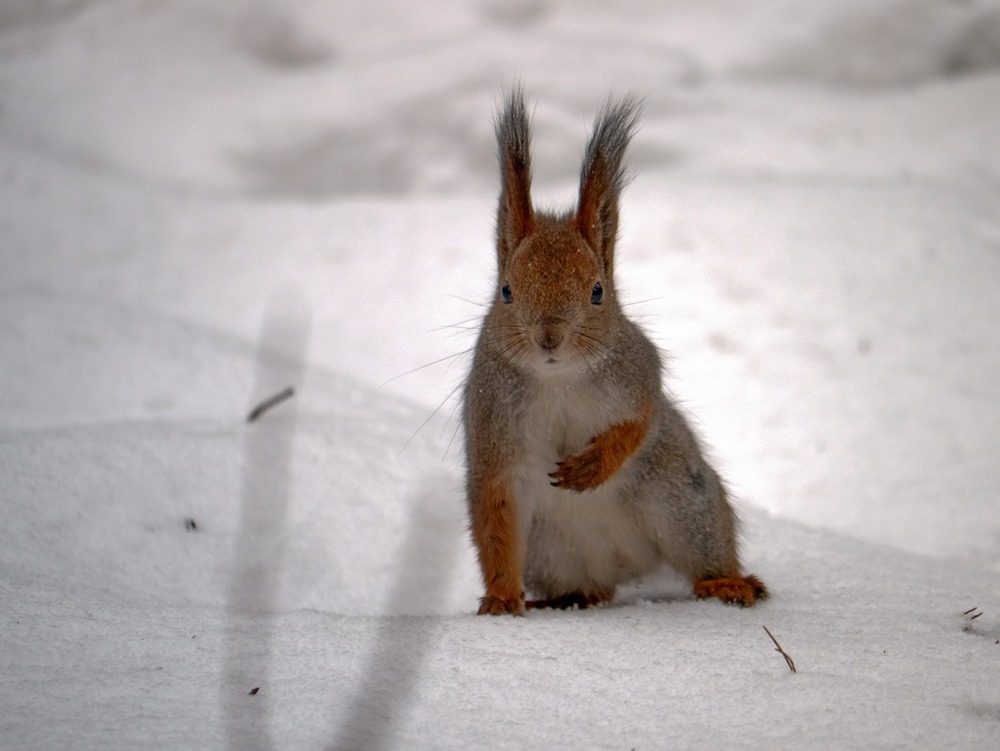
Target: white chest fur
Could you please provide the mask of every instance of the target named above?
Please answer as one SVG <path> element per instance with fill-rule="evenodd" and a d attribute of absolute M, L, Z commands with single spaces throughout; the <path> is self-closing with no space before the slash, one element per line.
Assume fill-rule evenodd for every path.
<path fill-rule="evenodd" d="M 593 437 L 623 418 L 620 405 L 608 400 L 608 396 L 572 382 L 551 380 L 539 384 L 525 417 L 523 450 L 517 473 L 517 489 L 520 514 L 520 532 L 527 544 L 525 580 L 528 587 L 542 597 L 552 597 L 572 591 L 611 587 L 646 572 L 656 565 L 655 537 L 640 506 L 623 495 L 621 475 L 613 477 L 597 488 L 580 493 L 552 487 L 549 473 L 556 469 L 557 462 L 583 449 Z"/>

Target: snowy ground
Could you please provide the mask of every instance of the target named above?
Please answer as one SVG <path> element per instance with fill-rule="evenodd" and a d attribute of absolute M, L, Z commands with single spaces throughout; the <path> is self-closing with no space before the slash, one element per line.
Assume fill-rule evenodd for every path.
<path fill-rule="evenodd" d="M 1000 507 L 998 501 L 1000 234 L 1000 1 L 685 1 L 582 5 L 531 0 L 452 3 L 7 0 L 0 9 L 0 740 L 2 748 L 991 748 L 1000 733 Z M 536 188 L 544 204 L 568 203 L 590 119 L 610 91 L 633 90 L 647 99 L 625 203 L 619 275 L 632 312 L 671 355 L 670 388 L 690 411 L 740 501 L 747 563 L 775 593 L 753 610 L 694 601 L 668 571 L 623 592 L 612 606 L 495 620 L 472 616 L 481 587 L 464 528 L 454 396 L 492 280 L 491 238 L 495 195 L 491 112 L 498 91 L 518 76 L 535 103 Z M 290 384 L 297 395 L 249 425 L 248 408 Z M 761 627 L 768 626 L 796 662 L 793 675 Z"/>

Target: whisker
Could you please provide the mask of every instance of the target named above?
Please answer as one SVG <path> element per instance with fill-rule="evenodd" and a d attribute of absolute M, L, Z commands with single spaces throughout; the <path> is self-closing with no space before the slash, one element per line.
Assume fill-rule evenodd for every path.
<path fill-rule="evenodd" d="M 452 324 L 448 324 L 431 329 L 429 333 L 434 333 L 454 329 L 458 329 L 461 331 L 478 331 L 480 327 L 481 318 L 477 316 L 460 321 Z"/>
<path fill-rule="evenodd" d="M 659 296 L 635 301 L 631 301 L 626 303 L 620 303 L 621 307 L 629 307 L 667 299 L 667 296 L 663 295 Z"/>
<path fill-rule="evenodd" d="M 446 458 L 450 452 L 455 440 L 460 432 L 462 426 L 460 424 L 456 424 L 455 430 L 454 430 L 446 448 L 444 454 L 442 458 Z"/>
<path fill-rule="evenodd" d="M 409 446 L 416 437 L 429 423 L 439 412 L 442 408 L 455 394 L 458 390 L 464 386 L 467 379 L 463 379 L 437 406 L 419 426 L 404 444 L 398 453 L 397 457 L 401 455 Z"/>
<path fill-rule="evenodd" d="M 488 308 L 490 304 L 478 301 L 470 300 L 466 298 L 452 294 L 446 295 L 451 299 L 456 299 L 461 301 L 475 306 L 483 308 Z"/>
<path fill-rule="evenodd" d="M 441 363 L 458 358 L 475 350 L 474 346 L 461 351 L 438 359 L 392 377 L 378 386 L 381 388 L 399 379 L 412 374 Z"/>

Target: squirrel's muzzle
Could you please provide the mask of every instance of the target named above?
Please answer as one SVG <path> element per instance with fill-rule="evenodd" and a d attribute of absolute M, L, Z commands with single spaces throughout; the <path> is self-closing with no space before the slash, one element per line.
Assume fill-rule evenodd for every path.
<path fill-rule="evenodd" d="M 554 356 L 567 339 L 566 324 L 560 323 L 544 322 L 533 327 L 532 338 L 535 344 L 538 348 L 539 354 L 545 357 L 549 357 Z"/>

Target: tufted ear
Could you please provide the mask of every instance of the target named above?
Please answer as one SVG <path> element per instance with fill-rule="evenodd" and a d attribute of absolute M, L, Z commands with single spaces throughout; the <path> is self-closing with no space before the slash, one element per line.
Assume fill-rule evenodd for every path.
<path fill-rule="evenodd" d="M 630 96 L 616 101 L 609 101 L 599 113 L 585 153 L 581 174 L 580 190 L 576 221 L 578 230 L 597 254 L 606 277 L 610 279 L 613 271 L 614 247 L 618 229 L 619 197 L 627 181 L 623 165 L 624 153 L 635 131 L 640 111 L 640 103 Z"/>
<path fill-rule="evenodd" d="M 499 269 L 504 269 L 509 255 L 534 229 L 534 215 L 530 195 L 531 174 L 530 153 L 530 127 L 525 108 L 522 90 L 517 86 L 509 93 L 503 110 L 498 116 L 495 123 L 501 184 L 501 190 L 497 215 L 497 245 Z"/>

